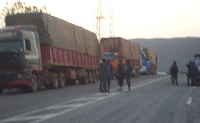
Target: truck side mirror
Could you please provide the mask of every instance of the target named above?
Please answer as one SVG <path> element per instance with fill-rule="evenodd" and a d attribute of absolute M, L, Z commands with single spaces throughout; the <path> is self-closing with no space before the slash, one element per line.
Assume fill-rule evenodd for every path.
<path fill-rule="evenodd" d="M 31 43 L 29 39 L 25 39 L 25 47 L 26 51 L 31 51 Z"/>

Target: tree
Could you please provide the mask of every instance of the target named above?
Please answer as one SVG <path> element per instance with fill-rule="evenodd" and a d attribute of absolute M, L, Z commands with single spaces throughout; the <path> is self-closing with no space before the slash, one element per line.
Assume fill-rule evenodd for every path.
<path fill-rule="evenodd" d="M 27 6 L 25 2 L 17 1 L 13 3 L 9 3 L 7 2 L 5 7 L 2 10 L 0 14 L 0 22 L 1 20 L 0 26 L 3 27 L 5 26 L 5 17 L 9 15 L 14 15 L 18 13 L 35 13 L 42 12 L 46 13 L 46 7 L 44 6 L 41 8 L 39 8 L 33 5 L 34 6 Z"/>

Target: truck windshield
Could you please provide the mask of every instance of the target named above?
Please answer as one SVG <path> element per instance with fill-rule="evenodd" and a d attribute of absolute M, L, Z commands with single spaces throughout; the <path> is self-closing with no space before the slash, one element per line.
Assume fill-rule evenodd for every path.
<path fill-rule="evenodd" d="M 22 46 L 22 40 L 16 39 L 14 40 L 10 40 L 0 41 L 0 52 L 17 52 L 18 53 L 23 51 L 23 46 L 22 48 L 23 44 Z"/>
<path fill-rule="evenodd" d="M 105 58 L 107 59 L 111 59 L 111 61 L 114 61 L 115 59 L 115 55 L 113 54 L 105 54 Z"/>

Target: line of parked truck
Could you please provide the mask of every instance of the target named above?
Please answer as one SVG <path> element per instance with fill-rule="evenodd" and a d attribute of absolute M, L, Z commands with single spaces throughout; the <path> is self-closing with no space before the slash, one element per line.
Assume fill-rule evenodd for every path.
<path fill-rule="evenodd" d="M 114 75 L 117 79 L 117 69 L 119 62 L 117 61 L 121 58 L 122 58 L 124 63 L 125 63 L 125 59 L 129 59 L 132 66 L 134 66 L 133 72 L 132 72 L 134 76 L 138 76 L 141 74 L 152 74 L 152 75 L 157 73 L 157 57 L 156 53 L 152 50 L 147 48 L 140 48 L 139 44 L 134 42 L 131 42 L 125 39 L 119 37 L 116 37 L 112 38 L 102 38 L 100 42 L 103 48 L 104 56 L 105 58 L 110 59 L 112 60 L 111 64 L 113 65 L 114 71 Z"/>
<path fill-rule="evenodd" d="M 147 48 L 140 48 L 139 44 L 119 37 L 109 38 L 102 38 L 100 42 L 97 39 L 96 34 L 80 27 L 45 13 L 22 13 L 24 14 L 19 14 L 7 16 L 5 20 L 6 28 L 0 29 L 0 92 L 1 94 L 4 88 L 21 88 L 32 92 L 36 92 L 40 86 L 44 86 L 47 88 L 63 88 L 66 84 L 71 83 L 79 82 L 80 84 L 95 83 L 98 77 L 98 66 L 102 57 L 111 58 L 114 70 L 113 74 L 117 77 L 118 58 L 123 58 L 125 63 L 126 58 L 130 59 L 130 63 L 134 66 L 133 76 L 139 76 L 139 74 L 156 74 L 157 66 L 157 57 L 155 52 Z"/>

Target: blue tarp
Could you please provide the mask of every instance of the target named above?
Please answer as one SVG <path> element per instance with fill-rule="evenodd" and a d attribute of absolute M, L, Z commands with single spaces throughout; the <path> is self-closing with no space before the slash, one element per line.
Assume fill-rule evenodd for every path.
<path fill-rule="evenodd" d="M 146 66 L 147 71 L 151 68 L 152 64 L 152 61 L 148 61 L 147 62 L 145 53 L 142 52 L 141 54 L 142 62 L 142 66 Z"/>

